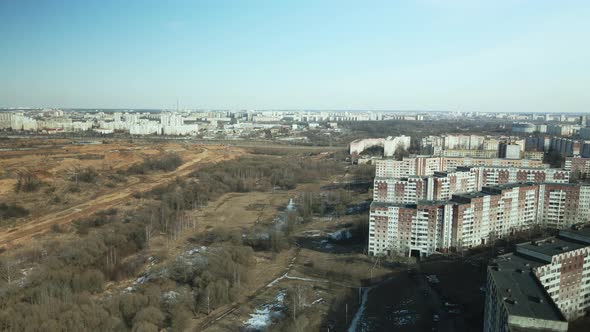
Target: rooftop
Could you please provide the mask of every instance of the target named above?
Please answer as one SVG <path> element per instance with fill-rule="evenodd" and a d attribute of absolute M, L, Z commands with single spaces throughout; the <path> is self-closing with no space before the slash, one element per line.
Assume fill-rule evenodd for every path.
<path fill-rule="evenodd" d="M 406 207 L 411 204 L 407 204 L 399 203 L 381 202 L 373 201 L 371 204 L 370 208 L 379 207 L 383 208 L 394 207 Z"/>
<path fill-rule="evenodd" d="M 451 201 L 458 202 L 472 201 L 471 200 L 471 199 L 476 198 L 488 196 L 491 194 L 484 192 L 469 192 L 467 193 L 457 193 L 452 195 Z"/>
<path fill-rule="evenodd" d="M 545 264 L 547 264 L 518 254 L 508 254 L 496 258 L 488 269 L 491 277 L 498 290 L 498 294 L 499 300 L 503 300 L 506 309 L 509 315 L 528 317 L 539 319 L 559 321 L 565 321 L 564 317 L 532 273 L 532 269 Z"/>
<path fill-rule="evenodd" d="M 588 244 L 584 244 L 579 242 L 559 237 L 554 237 L 542 240 L 523 243 L 517 245 L 517 253 L 521 249 L 529 250 L 533 252 L 548 256 L 549 261 L 551 256 L 558 255 L 567 252 L 583 248 L 588 246 Z"/>
<path fill-rule="evenodd" d="M 484 186 L 481 190 L 495 192 L 508 189 L 513 189 L 513 188 L 529 186 L 538 185 L 538 183 L 528 182 L 524 182 L 520 183 L 508 183 L 504 184 L 492 185 Z"/>
<path fill-rule="evenodd" d="M 444 205 L 449 204 L 449 201 L 439 200 L 420 200 L 416 203 L 397 203 L 379 202 L 373 201 L 371 204 L 371 208 L 376 207 L 380 207 L 385 208 L 390 207 L 411 208 L 415 209 L 419 206 L 431 206 Z"/>
<path fill-rule="evenodd" d="M 377 176 L 373 179 L 376 181 L 383 181 L 387 180 L 396 181 L 408 181 L 408 179 L 425 179 L 429 178 L 425 176 L 411 175 L 406 175 L 402 177 L 383 177 Z"/>

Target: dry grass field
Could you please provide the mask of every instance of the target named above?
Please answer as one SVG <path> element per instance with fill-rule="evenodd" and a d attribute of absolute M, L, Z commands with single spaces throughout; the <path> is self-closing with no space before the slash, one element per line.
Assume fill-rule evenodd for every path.
<path fill-rule="evenodd" d="M 203 165 L 237 158 L 245 153 L 242 149 L 233 147 L 175 143 L 131 143 L 119 141 L 102 144 L 77 145 L 67 141 L 38 142 L 33 140 L 28 142 L 26 150 L 4 151 L 0 152 L 0 201 L 7 203 L 14 203 L 31 211 L 28 216 L 15 221 L 12 225 L 7 225 L 0 228 L 0 247 L 8 248 L 25 242 L 38 234 L 45 233 L 54 225 L 65 225 L 74 220 L 92 215 L 98 211 L 114 207 L 126 201 L 135 193 L 142 193 L 180 177 L 186 176 Z M 119 178 L 112 179 L 113 175 L 147 159 L 153 159 L 168 153 L 175 153 L 181 156 L 183 163 L 175 171 L 133 175 L 125 174 L 123 181 Z M 45 184 L 38 191 L 30 193 L 16 192 L 14 189 L 18 173 L 27 171 L 34 174 Z M 80 189 L 74 192 L 70 191 L 76 172 L 90 167 L 97 171 L 98 177 L 95 184 L 80 184 Z M 55 197 L 60 197 L 57 203 Z"/>

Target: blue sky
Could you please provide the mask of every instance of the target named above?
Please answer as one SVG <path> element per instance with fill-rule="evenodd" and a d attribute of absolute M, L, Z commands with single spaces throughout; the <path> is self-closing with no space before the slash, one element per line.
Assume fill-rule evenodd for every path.
<path fill-rule="evenodd" d="M 265 109 L 432 109 L 443 110 L 573 112 L 590 111 L 590 1 L 519 0 L 297 1 L 228 1 L 222 0 L 200 1 L 118 1 L 0 0 L 0 106 L 119 108 L 174 108 L 178 98 L 183 108 Z"/>

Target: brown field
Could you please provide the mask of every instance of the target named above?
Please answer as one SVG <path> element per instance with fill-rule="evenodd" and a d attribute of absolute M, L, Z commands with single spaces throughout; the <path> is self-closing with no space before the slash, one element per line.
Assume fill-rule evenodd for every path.
<path fill-rule="evenodd" d="M 0 201 L 18 204 L 28 209 L 31 213 L 28 217 L 17 220 L 13 225 L 0 227 L 0 247 L 8 248 L 25 242 L 35 236 L 46 232 L 54 225 L 63 225 L 77 219 L 91 215 L 98 211 L 113 207 L 123 202 L 136 192 L 144 192 L 179 177 L 186 176 L 203 164 L 214 163 L 235 158 L 243 154 L 243 150 L 239 148 L 223 146 L 200 145 L 187 143 L 132 143 L 120 141 L 93 145 L 75 145 L 63 140 L 48 142 L 32 140 L 28 142 L 28 150 L 0 151 Z M 126 175 L 126 182 L 112 182 L 105 186 L 107 176 L 149 158 L 153 158 L 169 152 L 175 152 L 183 158 L 183 164 L 172 172 L 155 172 L 143 175 Z M 83 169 L 91 166 L 98 171 L 100 179 L 96 185 L 83 185 L 81 192 L 69 193 L 66 189 L 71 183 L 70 179 L 75 168 Z M 14 193 L 15 175 L 24 170 L 35 173 L 45 184 L 37 193 Z M 63 197 L 59 204 L 50 204 L 50 196 L 55 193 Z"/>

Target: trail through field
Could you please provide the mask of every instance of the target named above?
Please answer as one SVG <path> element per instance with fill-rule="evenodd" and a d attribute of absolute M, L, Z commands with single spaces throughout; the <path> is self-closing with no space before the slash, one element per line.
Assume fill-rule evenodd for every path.
<path fill-rule="evenodd" d="M 46 232 L 54 225 L 62 225 L 70 223 L 77 219 L 89 216 L 99 211 L 113 207 L 123 202 L 135 193 L 147 192 L 155 187 L 169 182 L 178 177 L 183 177 L 188 175 L 200 166 L 207 163 L 215 163 L 235 158 L 241 155 L 242 151 L 238 149 L 215 147 L 206 147 L 196 157 L 186 161 L 174 171 L 165 173 L 155 173 L 146 175 L 139 177 L 130 177 L 127 186 L 114 192 L 110 192 L 92 199 L 60 211 L 54 212 L 35 218 L 26 221 L 14 227 L 0 230 L 0 248 L 4 247 L 7 249 L 23 243 L 35 236 Z"/>

